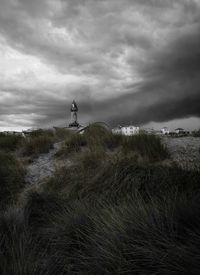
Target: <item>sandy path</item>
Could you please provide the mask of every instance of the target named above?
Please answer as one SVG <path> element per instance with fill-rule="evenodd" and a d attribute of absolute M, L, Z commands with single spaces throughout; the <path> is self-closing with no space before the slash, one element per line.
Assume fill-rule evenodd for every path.
<path fill-rule="evenodd" d="M 59 142 L 54 144 L 54 147 L 49 153 L 45 154 L 41 154 L 39 157 L 26 167 L 27 172 L 25 177 L 25 181 L 30 184 L 34 184 L 40 182 L 44 179 L 52 176 L 52 175 L 55 170 L 55 160 L 54 156 L 62 146 L 62 142 Z"/>

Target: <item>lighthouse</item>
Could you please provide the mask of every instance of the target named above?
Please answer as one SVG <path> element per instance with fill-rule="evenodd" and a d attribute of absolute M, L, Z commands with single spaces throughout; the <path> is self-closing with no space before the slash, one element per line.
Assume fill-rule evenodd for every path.
<path fill-rule="evenodd" d="M 74 99 L 73 102 L 72 101 L 70 112 L 71 110 L 71 123 L 70 121 L 69 127 L 79 127 L 78 118 L 77 116 L 78 108 L 76 103 Z"/>

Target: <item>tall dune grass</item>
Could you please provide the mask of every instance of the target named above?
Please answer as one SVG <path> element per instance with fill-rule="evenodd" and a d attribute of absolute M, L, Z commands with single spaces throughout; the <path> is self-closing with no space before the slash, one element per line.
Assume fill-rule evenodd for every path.
<path fill-rule="evenodd" d="M 199 250 L 200 240 L 200 171 L 184 171 L 174 165 L 164 166 L 163 160 L 168 157 L 167 150 L 162 145 L 160 139 L 154 136 L 139 135 L 132 137 L 113 136 L 111 132 L 97 127 L 88 129 L 83 135 L 71 134 L 65 137 L 65 146 L 69 151 L 62 157 L 69 157 L 69 152 L 75 154 L 74 163 L 57 169 L 53 177 L 31 191 L 27 192 L 19 208 L 12 208 L 0 211 L 0 275 L 16 274 L 51 275 L 56 274 L 107 275 L 128 274 L 143 275 L 164 274 L 197 275 L 200 271 Z M 6 169 L 0 167 L 0 173 L 1 179 L 6 179 L 6 186 L 17 187 L 17 174 L 10 175 L 14 170 L 15 160 L 8 158 Z M 2 160 L 6 160 L 6 156 L 2 154 Z M 19 190 L 14 193 L 16 199 Z M 39 137 L 32 137 L 33 141 Z"/>
<path fill-rule="evenodd" d="M 8 153 L 2 152 L 0 152 L 0 209 L 4 208 L 11 205 L 16 202 L 17 198 L 17 197 L 22 190 L 24 186 L 24 173 L 25 173 L 24 169 L 20 163 L 16 160 L 14 156 Z"/>
<path fill-rule="evenodd" d="M 44 153 L 48 153 L 50 149 L 53 149 L 55 140 L 54 132 L 50 130 L 44 130 L 40 129 L 42 130 L 37 130 L 30 133 L 30 134 L 25 140 L 22 150 L 24 156 L 38 157 L 40 154 Z"/>
<path fill-rule="evenodd" d="M 23 142 L 24 142 L 24 138 L 21 136 L 19 136 L 11 134 L 7 134 L 7 135 L 3 133 L 0 133 L 0 149 L 1 151 L 5 151 L 9 152 L 10 150 L 10 152 L 15 150 L 21 146 L 22 146 Z"/>
<path fill-rule="evenodd" d="M 124 154 L 128 154 L 131 152 L 135 152 L 142 156 L 147 158 L 151 161 L 159 161 L 167 158 L 169 155 L 167 150 L 161 142 L 161 141 L 160 137 L 150 134 L 152 135 L 146 134 L 138 134 L 140 135 L 128 136 L 123 138 L 123 142 L 122 146 Z"/>
<path fill-rule="evenodd" d="M 198 274 L 200 269 L 199 256 L 200 229 L 199 222 L 199 197 L 191 200 L 184 196 L 175 194 L 170 197 L 165 196 L 160 200 L 154 198 L 147 204 L 138 194 L 120 204 L 113 204 L 109 201 L 99 199 L 91 205 L 88 200 L 75 200 L 70 203 L 52 195 L 42 194 L 31 194 L 27 199 L 27 203 L 22 210 L 9 211 L 0 216 L 0 243 L 1 259 L 0 274 L 101 274 Z"/>

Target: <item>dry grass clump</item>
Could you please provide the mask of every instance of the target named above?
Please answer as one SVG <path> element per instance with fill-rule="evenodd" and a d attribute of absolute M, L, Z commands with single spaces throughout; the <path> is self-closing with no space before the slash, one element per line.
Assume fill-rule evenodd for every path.
<path fill-rule="evenodd" d="M 149 161 L 161 161 L 169 157 L 166 147 L 161 143 L 160 137 L 154 135 L 142 134 L 131 136 L 114 135 L 108 130 L 101 126 L 97 125 L 91 125 L 85 130 L 83 134 L 72 134 L 65 142 L 63 147 L 60 152 L 58 152 L 57 156 L 68 156 L 72 152 L 80 152 L 82 147 L 86 147 L 90 149 L 90 151 L 97 152 L 101 147 L 105 152 L 112 151 L 120 151 L 122 155 L 137 155 L 141 158 L 145 159 Z"/>
<path fill-rule="evenodd" d="M 71 133 L 65 140 L 62 146 L 62 147 L 56 154 L 57 157 L 67 157 L 72 153 L 77 153 L 81 151 L 81 148 L 87 146 L 87 141 L 85 137 L 84 136 L 77 133 Z"/>
<path fill-rule="evenodd" d="M 53 131 L 51 130 L 44 130 L 40 129 L 42 130 L 36 130 L 30 133 L 30 134 L 27 138 L 26 136 L 25 142 L 22 148 L 23 157 L 24 156 L 30 156 L 34 158 L 34 157 L 38 157 L 40 154 L 44 153 L 48 153 L 50 149 L 53 149 L 55 140 L 55 136 Z"/>
<path fill-rule="evenodd" d="M 174 194 L 170 197 L 166 195 L 161 199 L 152 198 L 148 203 L 138 194 L 130 197 L 122 202 L 117 204 L 110 201 L 97 198 L 95 203 L 88 200 L 75 200 L 71 203 L 56 196 L 43 193 L 32 193 L 27 198 L 27 202 L 22 210 L 10 210 L 0 215 L 0 245 L 1 257 L 0 274 L 7 274 L 84 274 L 182 274 L 198 274 L 200 269 L 199 255 L 200 233 L 199 218 L 200 210 L 198 197 L 192 200 L 180 194 Z"/>
<path fill-rule="evenodd" d="M 31 156 L 36 157 L 43 153 L 48 153 L 50 149 L 53 149 L 53 143 L 54 143 L 52 138 L 44 135 L 45 136 L 39 136 L 35 137 L 27 138 L 25 144 L 23 148 L 23 155 L 26 156 Z"/>
<path fill-rule="evenodd" d="M 99 125 L 91 125 L 85 130 L 84 134 L 83 134 L 88 142 L 88 144 L 90 147 L 101 146 L 106 149 L 110 149 L 111 150 L 119 146 L 121 146 L 120 145 L 122 141 L 122 136 L 118 135 L 113 135 L 112 132 L 105 128 Z"/>
<path fill-rule="evenodd" d="M 61 141 L 70 137 L 72 136 L 70 135 L 73 135 L 72 131 L 69 130 L 65 128 L 55 128 L 55 130 L 54 134 L 57 140 L 60 141 Z"/>
<path fill-rule="evenodd" d="M 97 147 L 96 145 L 96 147 L 92 149 L 90 147 L 89 149 L 84 151 L 77 159 L 79 166 L 81 166 L 85 169 L 94 169 L 100 167 L 103 161 L 105 161 L 106 157 L 106 153 L 101 146 Z"/>
<path fill-rule="evenodd" d="M 161 142 L 161 141 L 160 137 L 153 135 L 144 134 L 140 134 L 138 135 L 123 137 L 122 150 L 125 154 L 129 154 L 131 152 L 135 152 L 137 153 L 144 158 L 146 158 L 150 160 L 151 161 L 160 161 L 165 159 L 168 158 L 169 154 L 166 148 Z"/>

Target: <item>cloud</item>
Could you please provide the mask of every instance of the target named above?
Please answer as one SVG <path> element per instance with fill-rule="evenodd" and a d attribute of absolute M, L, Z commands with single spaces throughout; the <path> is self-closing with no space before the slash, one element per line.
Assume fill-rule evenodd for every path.
<path fill-rule="evenodd" d="M 200 46 L 200 3 L 196 0 L 93 0 L 0 0 L 1 4 L 0 17 L 0 55 L 2 62 L 0 66 L 0 120 L 2 124 L 11 123 L 9 117 L 15 115 L 21 125 L 42 125 L 65 124 L 71 99 L 75 98 L 80 106 L 81 120 L 85 123 L 94 120 L 104 120 L 114 124 L 132 121 L 139 124 L 143 124 L 152 121 L 163 121 L 193 116 L 200 117 L 198 104 L 199 100 Z M 33 114 L 28 122 L 28 113 Z"/>

